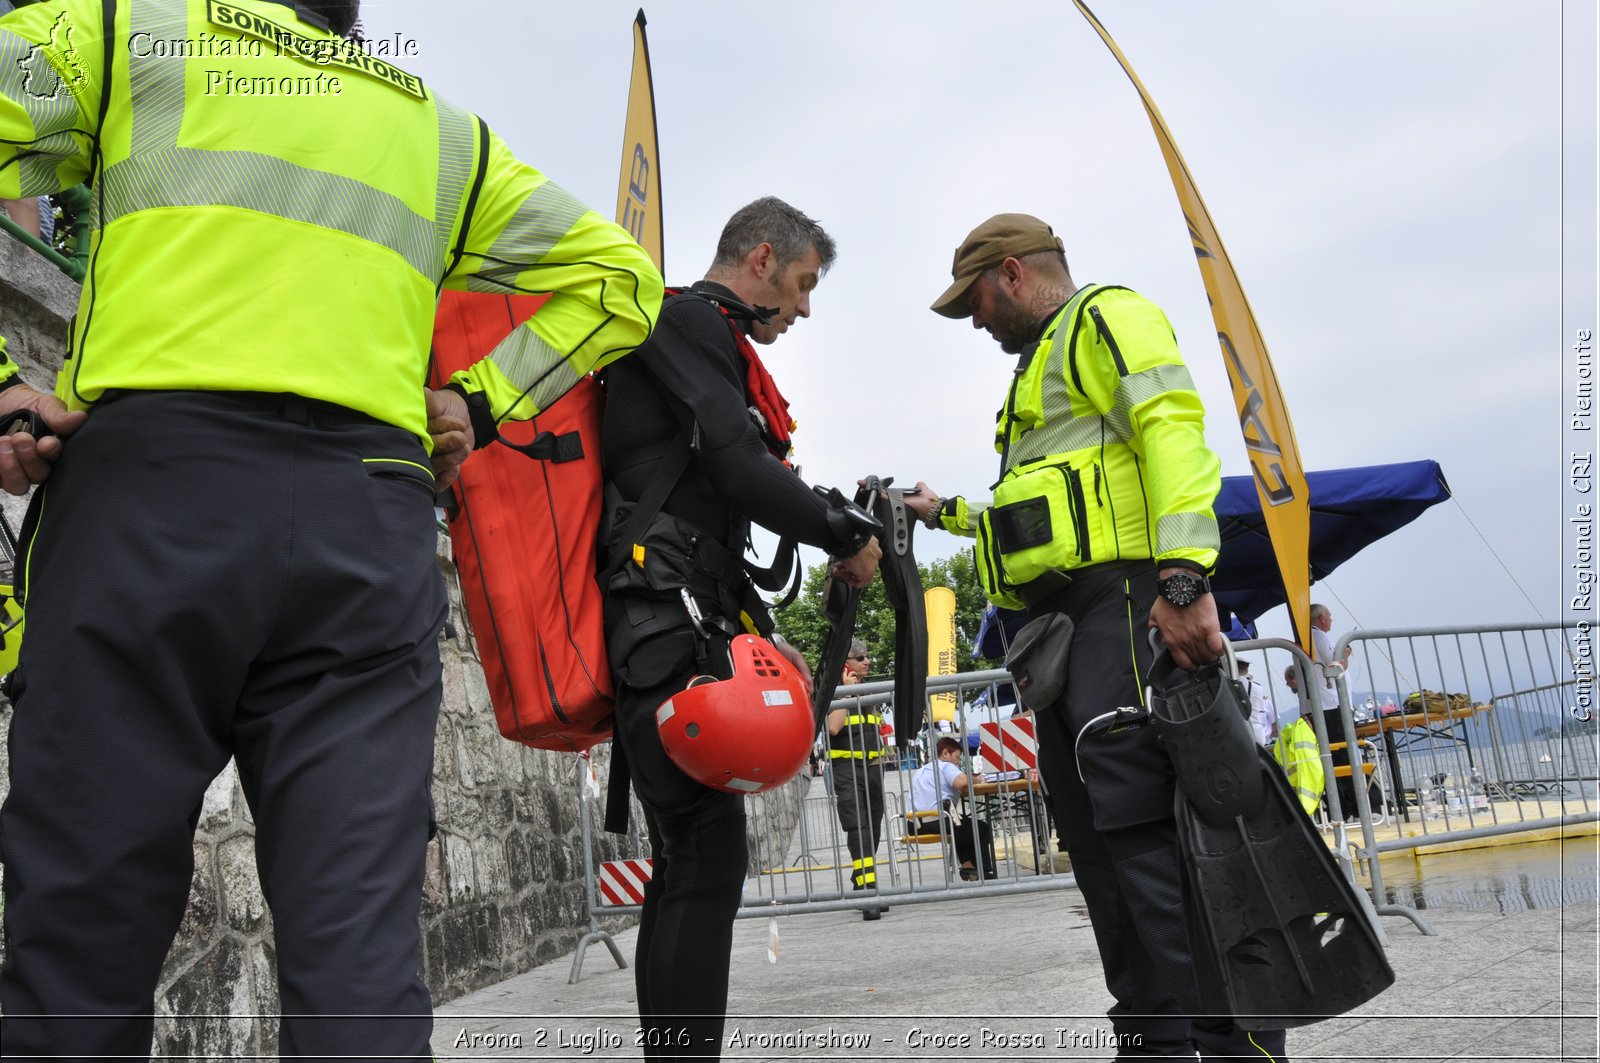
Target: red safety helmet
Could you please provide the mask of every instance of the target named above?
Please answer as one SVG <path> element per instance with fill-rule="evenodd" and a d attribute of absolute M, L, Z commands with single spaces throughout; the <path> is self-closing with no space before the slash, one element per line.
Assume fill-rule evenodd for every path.
<path fill-rule="evenodd" d="M 801 674 L 765 640 L 746 633 L 733 639 L 729 647 L 732 677 L 724 680 L 708 675 L 695 676 L 686 689 L 661 705 L 656 712 L 658 730 L 666 753 L 684 773 L 704 785 L 727 793 L 754 794 L 780 786 L 797 776 L 807 762 L 815 736 L 814 717 Z"/>

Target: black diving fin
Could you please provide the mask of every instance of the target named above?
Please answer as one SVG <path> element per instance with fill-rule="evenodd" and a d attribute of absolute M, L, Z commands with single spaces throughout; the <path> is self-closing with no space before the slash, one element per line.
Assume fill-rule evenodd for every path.
<path fill-rule="evenodd" d="M 1281 768 L 1253 738 L 1245 693 L 1218 665 L 1206 666 L 1191 675 L 1174 671 L 1170 656 L 1163 651 L 1152 668 L 1148 698 L 1153 724 L 1175 767 L 1178 781 L 1175 811 L 1185 873 L 1185 912 L 1201 1003 L 1207 1012 L 1232 1016 L 1242 1030 L 1269 1030 L 1306 1025 L 1352 1010 L 1390 987 L 1395 977 L 1360 897 L 1301 807 Z"/>
<path fill-rule="evenodd" d="M 881 525 L 875 532 L 883 552 L 880 565 L 887 601 L 896 613 L 895 680 L 894 700 L 896 724 L 902 749 L 921 731 L 927 696 L 928 639 L 923 590 L 912 547 L 916 515 L 905 506 L 902 491 L 890 488 L 894 478 L 867 475 L 855 497 L 855 503 Z M 835 693 L 854 634 L 859 591 L 830 575 L 823 587 L 823 615 L 829 626 L 813 677 L 814 708 L 819 728 Z"/>
<path fill-rule="evenodd" d="M 895 610 L 895 718 L 900 750 L 908 749 L 921 731 L 927 702 L 927 679 L 929 670 L 928 631 L 923 586 L 912 549 L 913 534 L 919 518 L 904 504 L 904 491 L 890 488 L 893 479 L 868 476 L 863 491 L 875 494 L 874 504 L 869 510 L 882 524 L 880 574 L 884 582 L 887 602 Z"/>
<path fill-rule="evenodd" d="M 824 581 L 822 615 L 828 626 L 813 675 L 813 707 L 817 728 L 821 729 L 841 678 L 843 667 L 855 635 L 856 615 L 861 591 L 830 573 Z M 863 487 L 856 493 L 855 504 L 867 515 L 873 515 L 883 491 L 882 485 L 875 482 L 871 488 Z M 828 491 L 816 486 L 815 490 L 838 506 L 844 505 L 843 496 L 835 489 Z M 882 528 L 880 523 L 874 532 L 882 545 Z M 876 477 L 869 477 L 868 481 L 876 481 Z"/>

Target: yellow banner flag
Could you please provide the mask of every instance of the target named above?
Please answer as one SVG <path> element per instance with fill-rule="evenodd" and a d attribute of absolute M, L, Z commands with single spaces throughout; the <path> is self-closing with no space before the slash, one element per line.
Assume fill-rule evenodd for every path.
<path fill-rule="evenodd" d="M 956 612 L 957 600 L 954 591 L 948 587 L 936 586 L 925 590 L 924 599 L 928 636 L 928 675 L 933 676 L 953 675 L 958 673 L 956 642 Z M 929 700 L 929 719 L 934 722 L 947 722 L 956 720 L 959 699 L 955 692 L 930 695 Z"/>
<path fill-rule="evenodd" d="M 1158 109 L 1111 35 L 1081 0 L 1073 1 L 1109 48 L 1138 91 L 1167 164 L 1185 218 L 1210 305 L 1236 404 L 1239 421 L 1288 603 L 1291 622 L 1298 642 L 1310 653 L 1309 597 L 1309 494 L 1290 417 L 1266 347 L 1242 287 L 1194 181 Z"/>
<path fill-rule="evenodd" d="M 659 156 L 651 71 L 645 30 L 646 20 L 641 8 L 634 22 L 634 52 L 624 136 L 616 220 L 640 243 L 663 274 L 663 218 L 659 177 Z"/>

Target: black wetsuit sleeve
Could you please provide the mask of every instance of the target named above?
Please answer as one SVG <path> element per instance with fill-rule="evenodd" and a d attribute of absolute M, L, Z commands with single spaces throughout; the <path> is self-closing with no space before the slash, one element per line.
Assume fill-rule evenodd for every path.
<path fill-rule="evenodd" d="M 693 419 L 698 434 L 697 460 L 718 495 L 737 511 L 772 532 L 834 552 L 844 546 L 832 536 L 825 517 L 829 507 L 796 474 L 768 451 L 752 419 L 745 396 L 743 364 L 727 321 L 716 307 L 699 298 L 675 299 L 663 314 L 651 342 L 633 354 L 666 392 L 679 414 Z"/>

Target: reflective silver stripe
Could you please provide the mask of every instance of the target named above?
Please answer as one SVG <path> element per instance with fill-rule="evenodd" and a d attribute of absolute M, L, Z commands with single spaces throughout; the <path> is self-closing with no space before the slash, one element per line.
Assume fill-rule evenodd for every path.
<path fill-rule="evenodd" d="M 1008 469 L 1047 457 L 1100 446 L 1104 431 L 1103 418 L 1091 407 L 1075 416 L 1066 377 L 1066 344 L 1073 331 L 1072 324 L 1078 312 L 1074 309 L 1059 320 L 1049 348 L 1043 371 L 1041 408 L 1046 411 L 1063 411 L 1063 415 L 1021 436 L 1013 445 L 1008 455 Z M 1081 302 L 1075 299 L 1074 303 L 1081 307 Z"/>
<path fill-rule="evenodd" d="M 1161 364 L 1120 379 L 1113 397 L 1113 409 L 1104 417 L 1090 410 L 1072 417 L 1071 394 L 1066 382 L 1066 340 L 1072 330 L 1064 319 L 1054 335 L 1043 372 L 1043 410 L 1068 410 L 1068 416 L 1050 422 L 1021 436 L 1009 452 L 1009 468 L 1048 457 L 1101 446 L 1103 442 L 1128 442 L 1133 438 L 1131 410 L 1170 391 L 1196 391 L 1191 374 L 1183 364 Z"/>
<path fill-rule="evenodd" d="M 1009 469 L 1053 455 L 1064 454 L 1101 446 L 1105 420 L 1096 414 L 1065 419 L 1047 424 L 1023 436 L 1010 452 Z"/>
<path fill-rule="evenodd" d="M 1181 512 L 1160 516 L 1156 523 L 1156 556 L 1164 556 L 1179 550 L 1220 550 L 1220 536 L 1216 519 L 1211 513 Z"/>
<path fill-rule="evenodd" d="M 162 207 L 232 206 L 342 232 L 393 250 L 431 282 L 436 281 L 442 255 L 433 222 L 416 214 L 400 198 L 345 177 L 309 169 L 267 155 L 238 151 L 207 151 L 175 148 L 127 159 L 105 172 L 106 225 L 137 212 Z"/>
<path fill-rule="evenodd" d="M 153 49 L 123 48 L 119 51 L 127 56 L 132 117 L 130 154 L 135 156 L 177 146 L 185 108 L 185 74 L 188 64 L 184 59 L 152 55 Z M 134 0 L 129 19 L 130 32 L 148 33 L 152 40 L 175 41 L 188 39 L 187 4 L 182 0 Z"/>
<path fill-rule="evenodd" d="M 478 268 L 469 290 L 494 292 L 528 290 L 518 286 L 522 272 L 542 261 L 588 209 L 563 188 L 548 181 L 530 193 L 518 207 L 488 252 L 488 258 Z"/>
<path fill-rule="evenodd" d="M 20 196 L 24 197 L 53 194 L 61 190 L 62 182 L 57 175 L 57 167 L 63 161 L 79 154 L 80 146 L 76 138 L 67 133 L 58 133 L 35 142 L 24 157 L 19 158 L 18 165 L 19 170 Z"/>
<path fill-rule="evenodd" d="M 10 30 L 0 30 L 0 93 L 20 106 L 28 116 L 36 131 L 44 133 L 73 127 L 77 123 L 79 112 L 74 97 L 48 58 L 33 42 Z"/>
<path fill-rule="evenodd" d="M 28 117 L 34 129 L 35 141 L 17 148 L 20 195 L 25 197 L 59 191 L 56 169 L 60 162 L 78 156 L 86 143 L 67 131 L 78 127 L 83 119 L 73 95 L 43 52 L 25 38 L 11 31 L 0 30 L 0 95 L 16 103 Z M 40 84 L 40 78 L 48 79 L 46 84 Z"/>
<path fill-rule="evenodd" d="M 435 236 L 441 250 L 454 246 L 454 231 L 470 182 L 475 171 L 476 122 L 468 112 L 436 97 L 439 126 L 439 174 L 435 214 Z"/>
<path fill-rule="evenodd" d="M 490 358 L 512 385 L 522 390 L 534 403 L 536 409 L 542 411 L 577 383 L 580 375 L 572 369 L 565 356 L 524 324 L 513 330 L 491 353 Z M 504 416 L 511 411 L 496 411 L 497 416 Z"/>
<path fill-rule="evenodd" d="M 1120 379 L 1113 398 L 1113 408 L 1107 417 L 1109 426 L 1125 441 L 1133 438 L 1131 416 L 1134 409 L 1164 394 L 1179 391 L 1197 392 L 1191 376 L 1185 365 L 1168 363 L 1156 365 Z M 1198 411 L 1200 403 L 1196 392 L 1195 407 Z"/>

